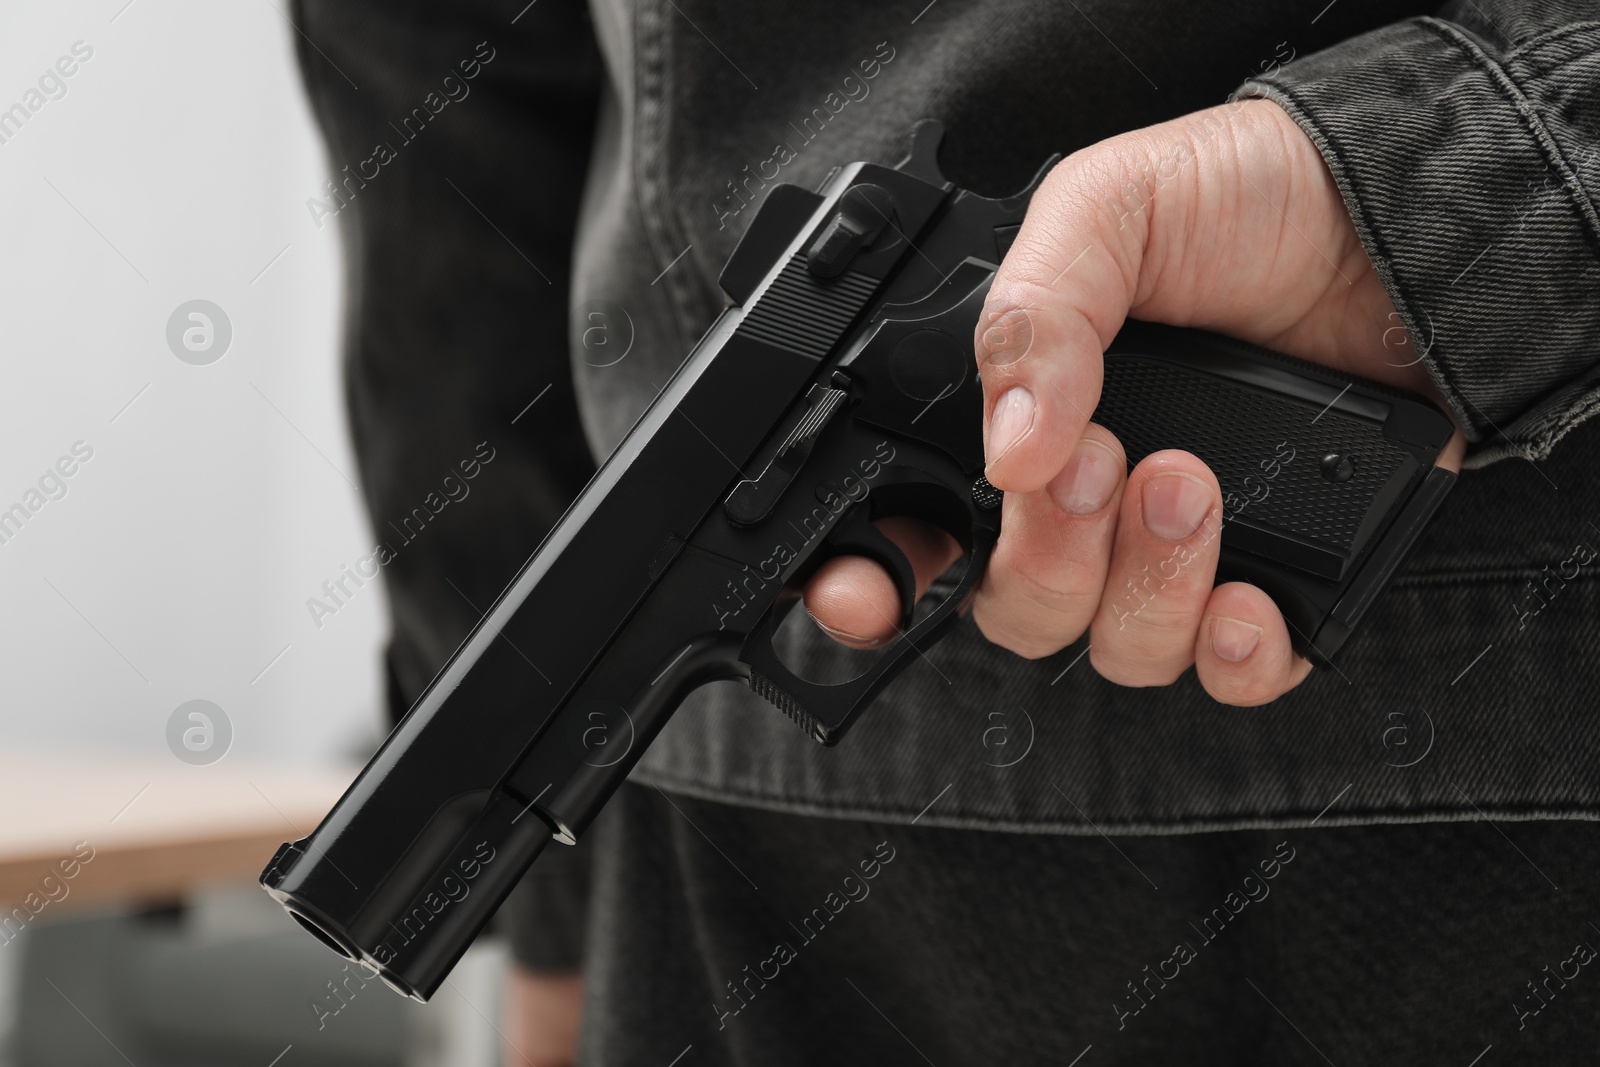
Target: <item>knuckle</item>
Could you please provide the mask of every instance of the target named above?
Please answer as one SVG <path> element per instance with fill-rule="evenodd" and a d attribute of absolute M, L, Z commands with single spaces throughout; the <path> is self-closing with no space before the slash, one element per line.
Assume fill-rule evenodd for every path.
<path fill-rule="evenodd" d="M 1097 673 L 1114 684 L 1132 688 L 1149 687 L 1164 687 L 1177 681 L 1189 665 L 1187 661 L 1171 657 L 1164 659 L 1144 654 L 1117 641 L 1092 638 L 1089 653 L 1090 663 Z"/>
<path fill-rule="evenodd" d="M 1102 601 L 1102 608 L 1091 625 L 1094 647 L 1103 650 L 1108 666 L 1151 679 L 1140 684 L 1170 684 L 1192 663 L 1194 642 L 1198 624 L 1198 612 L 1186 609 L 1161 608 L 1150 605 L 1136 605 L 1132 608 L 1108 601 Z"/>
<path fill-rule="evenodd" d="M 1117 631 L 1164 640 L 1176 632 L 1193 637 L 1198 630 L 1204 605 L 1204 595 L 1210 592 L 1210 574 L 1195 566 L 1195 559 L 1185 559 L 1176 552 L 1152 565 L 1147 563 L 1117 585 L 1107 584 L 1101 599 L 1102 614 Z"/>
<path fill-rule="evenodd" d="M 1114 230 L 1128 225 L 1130 218 L 1140 216 L 1153 198 L 1158 180 L 1157 158 L 1162 154 L 1154 136 L 1141 132 L 1132 132 L 1100 142 L 1070 156 L 1053 169 L 1045 182 L 1051 193 L 1046 202 L 1056 212 L 1094 219 L 1100 226 Z"/>
<path fill-rule="evenodd" d="M 1024 659 L 1037 660 L 1054 654 L 1070 642 L 1063 640 L 1058 643 L 1045 638 L 1040 632 L 1024 625 L 1019 626 L 1016 618 L 1003 610 L 997 613 L 981 599 L 974 607 L 973 620 L 986 640 Z"/>
<path fill-rule="evenodd" d="M 1059 211 L 1078 211 L 1088 202 L 1101 201 L 1106 189 L 1113 188 L 1139 170 L 1141 133 L 1130 133 L 1097 142 L 1067 156 L 1052 168 L 1039 191 L 1046 194 L 1044 203 Z"/>
<path fill-rule="evenodd" d="M 1081 634 L 1095 613 L 1099 602 L 1099 590 L 1072 589 L 1062 590 L 1053 589 L 1031 576 L 1025 576 L 1019 593 L 1036 612 L 1045 616 L 1052 625 L 1051 632 L 1070 632 L 1073 638 Z"/>
<path fill-rule="evenodd" d="M 1086 623 L 1098 606 L 1104 586 L 1105 562 L 1084 562 L 1062 553 L 1040 551 L 1024 555 L 1014 554 L 1005 561 L 1005 569 L 1014 579 L 1014 594 L 1031 604 L 1057 615 L 1074 617 Z"/>
<path fill-rule="evenodd" d="M 1074 638 L 1085 630 L 1098 608 L 1104 587 L 1105 561 L 1082 561 L 1055 544 L 1028 547 L 1012 547 L 991 562 L 991 573 L 996 576 L 995 597 L 1021 614 L 1044 618 L 1052 633 L 1071 631 Z"/>
<path fill-rule="evenodd" d="M 993 368 L 1012 366 L 1021 362 L 1033 352 L 1038 331 L 1036 319 L 1040 311 L 1019 292 L 1014 296 L 1004 295 L 987 303 L 974 332 L 974 350 L 980 373 Z"/>

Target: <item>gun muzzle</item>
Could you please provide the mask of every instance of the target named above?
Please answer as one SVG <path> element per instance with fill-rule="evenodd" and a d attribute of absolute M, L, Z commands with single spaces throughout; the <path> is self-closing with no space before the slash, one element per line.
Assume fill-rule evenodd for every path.
<path fill-rule="evenodd" d="M 425 1002 L 434 993 L 477 934 L 552 836 L 545 822 L 503 793 L 466 827 L 441 825 L 451 820 L 443 813 L 417 851 L 436 854 L 443 833 L 456 836 L 442 861 L 425 870 L 402 861 L 388 877 L 363 887 L 350 881 L 332 853 L 357 843 L 336 840 L 329 851 L 318 850 L 309 838 L 282 845 L 262 876 L 262 884 L 300 925 L 337 952 L 374 970 L 385 983 L 406 996 Z M 344 901 L 337 915 L 312 901 Z M 326 893 L 319 889 L 324 882 L 340 882 L 344 892 Z M 351 870 L 363 870 L 361 863 L 350 863 Z"/>

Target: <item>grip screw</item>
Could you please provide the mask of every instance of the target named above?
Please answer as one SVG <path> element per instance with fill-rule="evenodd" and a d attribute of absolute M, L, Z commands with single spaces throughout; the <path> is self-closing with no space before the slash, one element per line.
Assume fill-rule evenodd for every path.
<path fill-rule="evenodd" d="M 1348 481 L 1353 476 L 1355 468 L 1353 460 L 1349 457 L 1337 452 L 1332 452 L 1324 456 L 1320 463 L 1320 469 L 1324 477 L 1331 482 L 1342 483 Z"/>

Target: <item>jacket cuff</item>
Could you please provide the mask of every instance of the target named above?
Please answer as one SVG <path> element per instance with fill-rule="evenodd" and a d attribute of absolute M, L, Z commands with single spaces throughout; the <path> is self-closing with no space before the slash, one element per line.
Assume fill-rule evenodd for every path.
<path fill-rule="evenodd" d="M 1511 456 L 1542 460 L 1565 433 L 1600 410 L 1600 224 L 1591 190 L 1600 188 L 1600 161 L 1582 126 L 1596 117 L 1600 23 L 1579 23 L 1539 37 L 1499 57 L 1457 26 L 1434 18 L 1417 18 L 1365 34 L 1246 82 L 1236 96 L 1266 98 L 1280 105 L 1316 144 L 1338 185 L 1362 241 L 1409 334 L 1470 443 L 1468 468 Z"/>

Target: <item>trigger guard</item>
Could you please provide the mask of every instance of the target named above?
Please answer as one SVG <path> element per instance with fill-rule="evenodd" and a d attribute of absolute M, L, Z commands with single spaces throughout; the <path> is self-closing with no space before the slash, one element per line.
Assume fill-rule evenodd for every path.
<path fill-rule="evenodd" d="M 998 531 L 996 527 L 986 524 L 975 529 L 970 549 L 970 562 L 953 591 L 924 618 L 910 626 L 885 647 L 864 674 L 845 682 L 820 683 L 798 676 L 780 657 L 773 642 L 786 610 L 778 604 L 764 614 L 742 644 L 739 659 L 748 670 L 747 680 L 752 690 L 794 720 L 815 739 L 825 745 L 836 744 L 860 712 L 914 654 L 921 655 L 955 623 L 986 568 Z"/>
<path fill-rule="evenodd" d="M 903 552 L 867 519 L 864 508 L 855 507 L 831 531 L 823 543 L 830 559 L 845 555 L 858 555 L 870 559 L 887 570 L 895 586 L 901 609 L 897 627 L 902 632 L 910 628 L 916 603 L 916 581 L 913 567 Z"/>

